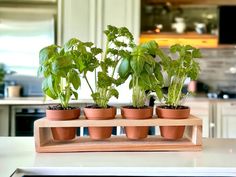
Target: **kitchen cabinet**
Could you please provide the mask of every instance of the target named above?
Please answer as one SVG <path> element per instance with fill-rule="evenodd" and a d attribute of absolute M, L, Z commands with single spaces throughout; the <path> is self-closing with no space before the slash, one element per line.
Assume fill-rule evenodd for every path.
<path fill-rule="evenodd" d="M 99 47 L 103 46 L 104 37 L 103 32 L 107 25 L 126 26 L 134 35 L 134 37 L 137 41 L 139 37 L 140 23 L 140 1 L 138 0 L 85 0 L 59 0 L 59 9 L 61 9 L 59 13 L 59 19 L 61 26 L 61 39 L 62 37 L 61 43 L 65 42 L 69 39 L 73 37 L 77 37 L 84 41 L 91 41 L 95 43 Z"/>
<path fill-rule="evenodd" d="M 236 138 L 236 101 L 226 101 L 224 102 L 218 102 L 217 104 L 217 108 L 216 125 L 216 137 L 219 138 Z"/>
<path fill-rule="evenodd" d="M 134 36 L 135 41 L 138 42 L 139 38 L 140 28 L 140 0 L 76 0 L 59 0 L 59 8 L 61 12 L 57 13 L 62 16 L 59 19 L 59 23 L 62 26 L 58 28 L 61 33 L 61 41 L 60 39 L 62 45 L 64 43 L 72 37 L 76 37 L 83 41 L 89 41 L 94 42 L 96 46 L 101 48 L 105 46 L 105 36 L 102 32 L 106 29 L 107 25 L 114 25 L 119 27 L 126 26 Z M 83 88 L 80 88 L 78 92 L 80 99 L 86 99 L 90 98 L 90 90 L 86 83 L 83 79 L 82 82 Z M 124 89 L 128 88 L 128 82 L 118 88 L 120 93 L 120 98 L 127 99 L 127 95 Z M 90 78 L 92 88 L 96 87 L 95 86 L 95 80 L 94 73 L 88 73 L 88 78 Z"/>
<path fill-rule="evenodd" d="M 9 132 L 9 107 L 7 106 L 0 106 L 0 136 L 8 136 Z"/>
<path fill-rule="evenodd" d="M 190 114 L 191 114 L 202 119 L 203 123 L 203 137 L 210 137 L 210 104 L 208 100 L 199 100 L 201 101 L 195 100 L 191 100 L 193 101 L 186 101 L 185 105 L 190 107 Z"/>

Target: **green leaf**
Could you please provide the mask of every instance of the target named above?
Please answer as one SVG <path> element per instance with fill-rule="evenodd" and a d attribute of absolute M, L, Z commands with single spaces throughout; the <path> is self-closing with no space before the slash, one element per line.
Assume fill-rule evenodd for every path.
<path fill-rule="evenodd" d="M 202 58 L 202 55 L 199 49 L 194 49 L 192 54 L 193 56 L 193 58 Z"/>
<path fill-rule="evenodd" d="M 116 97 L 118 100 L 119 94 L 119 93 L 116 89 L 112 88 L 114 89 L 110 89 L 110 95 Z"/>
<path fill-rule="evenodd" d="M 98 72 L 98 79 L 97 83 L 99 88 L 106 88 L 110 86 L 111 86 L 112 82 L 112 78 L 107 75 L 106 73 L 102 72 Z"/>
<path fill-rule="evenodd" d="M 62 57 L 58 57 L 53 63 L 54 67 L 61 68 L 68 67 L 72 65 L 72 57 L 71 59 L 68 55 L 67 57 L 65 56 L 60 56 Z"/>
<path fill-rule="evenodd" d="M 86 71 L 86 67 L 81 58 L 78 58 L 76 61 L 76 67 L 79 71 L 81 74 L 85 69 Z"/>
<path fill-rule="evenodd" d="M 200 70 L 200 68 L 199 63 L 198 63 L 194 61 L 192 64 L 192 66 L 188 73 L 187 72 L 188 75 L 186 76 L 190 77 L 191 80 L 197 80 Z"/>
<path fill-rule="evenodd" d="M 156 87 L 155 90 L 157 96 L 160 101 L 162 100 L 163 96 L 162 89 L 160 87 Z"/>
<path fill-rule="evenodd" d="M 84 42 L 83 45 L 87 47 L 90 47 L 94 45 L 92 42 Z"/>
<path fill-rule="evenodd" d="M 44 79 L 42 83 L 42 90 L 46 95 L 46 91 L 47 91 L 49 87 L 48 86 L 47 79 Z"/>
<path fill-rule="evenodd" d="M 158 45 L 156 42 L 157 41 L 152 40 L 150 41 L 149 41 L 145 43 L 144 42 L 141 46 L 146 49 L 147 49 L 148 53 L 153 56 L 157 55 L 156 54 L 156 51 L 159 46 Z"/>
<path fill-rule="evenodd" d="M 54 45 L 50 45 L 50 46 L 44 48 L 40 50 L 39 55 L 39 61 L 40 65 L 44 65 L 45 62 L 51 58 L 56 55 L 58 55 L 58 50 L 57 52 L 58 46 Z"/>
<path fill-rule="evenodd" d="M 124 83 L 127 79 L 129 75 L 127 77 L 123 78 L 119 77 L 118 79 L 114 80 L 115 85 L 118 86 Z"/>
<path fill-rule="evenodd" d="M 106 51 L 109 53 L 113 55 L 117 55 L 118 53 L 118 51 L 119 50 L 110 48 Z"/>
<path fill-rule="evenodd" d="M 124 58 L 124 60 L 123 58 L 119 66 L 118 71 L 120 77 L 122 78 L 126 78 L 130 73 L 130 63 L 128 62 L 130 62 L 128 58 Z"/>
<path fill-rule="evenodd" d="M 53 85 L 49 82 L 51 79 L 52 78 L 48 79 L 50 78 L 45 78 L 45 79 L 42 83 L 42 91 L 43 91 L 45 95 L 47 95 L 53 99 L 57 99 L 57 95 L 55 91 L 54 90 Z"/>
<path fill-rule="evenodd" d="M 151 55 L 145 54 L 143 58 L 143 59 L 145 62 L 146 63 L 152 66 L 155 65 L 156 61 L 155 60 Z"/>
<path fill-rule="evenodd" d="M 160 85 L 163 85 L 164 81 L 163 76 L 161 70 L 161 66 L 157 63 L 156 62 L 154 70 L 154 74 L 156 78 L 160 83 Z"/>
<path fill-rule="evenodd" d="M 57 95 L 54 89 L 54 82 L 53 84 L 54 80 L 52 75 L 50 75 L 47 79 L 47 84 L 49 89 L 52 94 L 56 96 Z"/>
<path fill-rule="evenodd" d="M 78 71 L 75 71 L 73 68 L 71 71 L 70 69 L 69 76 L 69 82 L 71 82 L 74 88 L 75 90 L 76 88 L 76 90 L 80 87 L 81 83 L 79 75 L 80 74 L 76 72 Z"/>
<path fill-rule="evenodd" d="M 94 54 L 92 55 L 96 55 L 95 56 L 101 53 L 102 53 L 102 49 L 94 47 L 90 49 L 92 50 L 90 51 Z"/>
<path fill-rule="evenodd" d="M 96 104 L 100 98 L 100 94 L 97 92 L 93 93 L 92 92 L 91 96 L 93 99 Z"/>
<path fill-rule="evenodd" d="M 76 100 L 78 99 L 78 93 L 74 91 L 73 90 L 73 94 Z"/>
<path fill-rule="evenodd" d="M 190 45 L 186 45 L 185 48 L 185 50 L 194 50 L 195 48 Z"/>
<path fill-rule="evenodd" d="M 144 64 L 144 59 L 143 61 L 142 56 L 138 55 L 137 56 L 133 56 L 130 62 L 130 65 L 134 73 L 138 76 L 140 75 L 143 70 Z"/>
<path fill-rule="evenodd" d="M 170 48 L 170 52 L 172 53 L 176 53 L 177 51 L 181 51 L 181 45 L 179 44 L 174 44 L 176 45 L 172 45 Z"/>
<path fill-rule="evenodd" d="M 66 42 L 64 46 L 65 50 L 66 51 L 70 50 L 70 49 L 80 42 L 81 42 L 81 41 L 75 38 L 71 38 L 68 42 Z"/>
<path fill-rule="evenodd" d="M 55 95 L 49 90 L 51 89 L 47 89 L 44 93 L 48 96 L 53 99 L 57 99 L 57 95 Z"/>
<path fill-rule="evenodd" d="M 145 72 L 142 72 L 141 76 L 140 74 L 140 78 L 139 81 L 143 84 L 141 85 L 144 90 L 147 90 L 152 88 L 152 83 L 151 83 L 149 74 Z"/>
<path fill-rule="evenodd" d="M 114 69 L 115 65 L 116 67 L 117 61 L 115 61 L 110 58 L 106 58 L 105 57 L 104 62 L 107 67 L 113 67 Z"/>
<path fill-rule="evenodd" d="M 147 73 L 151 75 L 153 74 L 154 68 L 148 64 L 146 62 L 144 66 L 144 67 Z"/>
<path fill-rule="evenodd" d="M 39 66 L 38 70 L 37 71 L 37 76 L 39 77 L 43 76 L 43 66 Z"/>
<path fill-rule="evenodd" d="M 55 75 L 59 75 L 65 77 L 66 77 L 67 73 L 68 73 L 72 66 L 72 58 L 68 57 L 60 56 L 62 57 L 58 57 L 52 64 L 52 71 Z"/>

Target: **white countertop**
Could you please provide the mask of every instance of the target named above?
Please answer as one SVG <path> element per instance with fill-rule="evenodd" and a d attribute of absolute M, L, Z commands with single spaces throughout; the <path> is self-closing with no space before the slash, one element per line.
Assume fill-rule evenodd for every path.
<path fill-rule="evenodd" d="M 56 104 L 60 102 L 57 100 L 49 100 L 49 99 L 45 101 L 43 97 L 13 97 L 11 98 L 4 98 L 0 99 L 0 105 L 41 105 Z M 91 99 L 81 99 L 77 100 L 71 100 L 70 102 L 71 104 L 82 103 L 93 103 L 93 100 Z"/>
<path fill-rule="evenodd" d="M 44 98 L 42 97 L 13 97 L 11 98 L 4 98 L 0 99 L 0 105 L 41 105 L 58 104 L 59 102 L 59 100 L 54 100 L 50 99 L 44 100 Z M 91 99 L 80 99 L 76 100 L 70 100 L 69 104 L 92 104 L 95 102 Z M 125 101 L 121 100 L 112 99 L 109 103 L 111 105 L 122 105 L 131 104 L 131 101 L 123 100 Z"/>
<path fill-rule="evenodd" d="M 9 176 L 17 169 L 18 174 L 28 174 L 33 173 L 39 175 L 47 174 L 56 175 L 60 174 L 67 175 L 114 175 L 155 176 L 226 176 L 236 176 L 236 139 L 203 139 L 203 151 L 195 152 L 94 152 L 72 153 L 36 153 L 34 147 L 34 141 L 33 137 L 0 137 L 0 176 L 6 177 Z"/>

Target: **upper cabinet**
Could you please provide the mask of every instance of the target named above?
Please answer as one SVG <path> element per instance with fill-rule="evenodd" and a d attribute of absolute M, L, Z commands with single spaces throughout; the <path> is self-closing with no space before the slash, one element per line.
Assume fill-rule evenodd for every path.
<path fill-rule="evenodd" d="M 236 38 L 234 34 L 234 25 L 232 26 L 230 19 L 236 18 L 236 1 L 208 0 L 207 1 L 203 0 L 196 1 L 192 0 L 180 0 L 178 1 L 172 0 L 167 1 L 161 0 L 81 0 L 58 0 L 59 13 L 58 30 L 60 36 L 58 40 L 59 44 L 64 42 L 72 37 L 77 37 L 82 40 L 95 42 L 98 47 L 102 47 L 104 46 L 103 42 L 105 38 L 103 32 L 107 25 L 126 26 L 134 35 L 135 40 L 142 43 L 151 40 L 156 40 L 160 46 L 170 46 L 171 44 L 178 43 L 189 44 L 197 47 L 206 48 L 233 47 L 236 43 Z"/>
<path fill-rule="evenodd" d="M 205 1 L 201 0 L 197 1 L 191 0 L 181 0 L 177 1 L 171 0 L 167 1 L 161 0 L 141 0 L 141 32 L 140 41 L 145 42 L 151 39 L 155 40 L 162 46 L 168 46 L 175 43 L 181 43 L 188 44 L 192 45 L 196 47 L 206 48 L 227 47 L 231 47 L 236 44 L 236 38 L 232 37 L 236 29 L 232 28 L 231 21 L 227 19 L 236 18 L 236 1 L 209 0 Z"/>
<path fill-rule="evenodd" d="M 134 35 L 136 41 L 140 40 L 139 39 L 140 25 L 140 0 L 87 0 L 62 0 L 58 2 L 61 9 L 62 14 L 61 19 L 61 42 L 63 43 L 72 37 L 77 37 L 84 41 L 90 41 L 95 43 L 99 47 L 103 47 L 104 36 L 103 32 L 106 28 L 107 25 L 126 26 Z"/>
<path fill-rule="evenodd" d="M 63 44 L 71 38 L 76 37 L 83 41 L 90 41 L 94 43 L 98 47 L 103 48 L 105 44 L 105 36 L 102 32 L 106 29 L 107 25 L 112 25 L 120 27 L 125 26 L 131 31 L 137 43 L 139 39 L 140 29 L 140 0 L 59 0 L 58 4 L 59 4 L 58 14 L 61 15 L 58 22 L 59 26 L 60 38 L 61 39 L 59 44 Z M 90 90 L 86 83 L 82 79 L 83 88 L 80 88 L 78 92 L 80 96 L 80 99 L 86 99 L 90 98 Z M 120 93 L 119 98 L 125 101 L 129 101 L 129 97 L 127 97 L 127 92 L 123 90 L 129 86 L 123 84 L 118 89 Z M 88 73 L 91 81 L 91 86 L 95 88 L 95 78 L 94 73 Z"/>

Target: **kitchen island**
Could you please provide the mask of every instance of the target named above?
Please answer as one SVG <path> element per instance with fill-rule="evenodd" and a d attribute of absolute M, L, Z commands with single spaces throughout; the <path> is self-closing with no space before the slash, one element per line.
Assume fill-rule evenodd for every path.
<path fill-rule="evenodd" d="M 106 175 L 123 176 L 204 176 L 236 176 L 236 139 L 203 139 L 203 150 L 196 152 L 94 152 L 72 153 L 36 153 L 35 150 L 33 137 L 0 137 L 0 176 L 7 177 L 12 175 L 13 177 L 33 174 L 36 175 L 76 175 L 80 176 L 87 175 L 102 176 Z"/>

